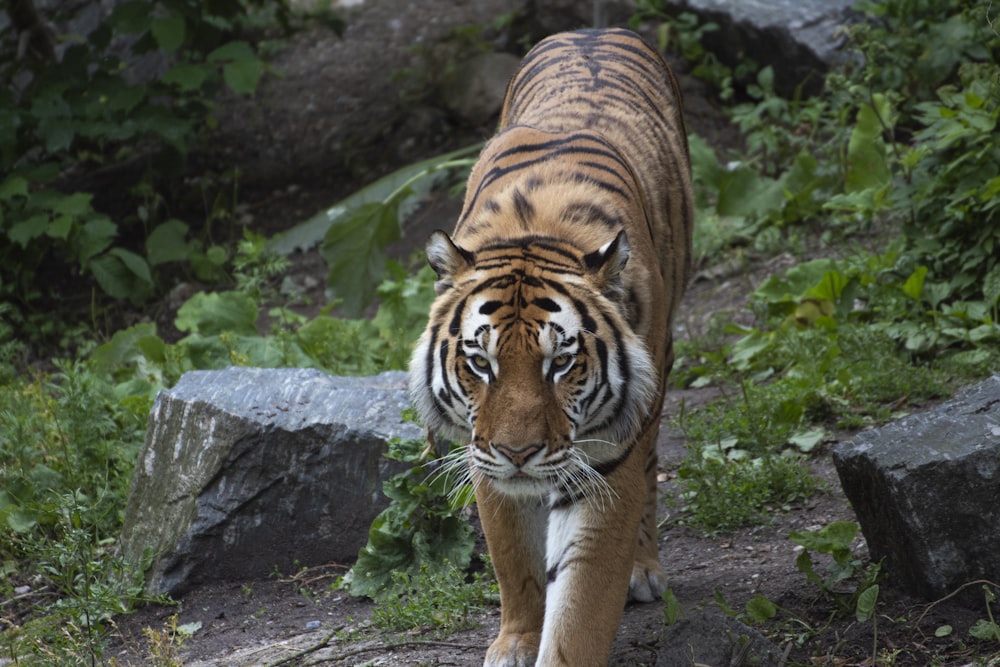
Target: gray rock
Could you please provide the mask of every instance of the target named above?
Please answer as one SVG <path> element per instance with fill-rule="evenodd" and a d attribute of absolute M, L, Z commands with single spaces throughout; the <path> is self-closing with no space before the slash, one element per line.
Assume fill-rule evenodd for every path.
<path fill-rule="evenodd" d="M 711 21 L 719 24 L 719 30 L 704 34 L 703 45 L 708 49 L 719 54 L 722 60 L 731 66 L 747 58 L 753 59 L 761 66 L 771 65 L 775 72 L 775 85 L 779 92 L 790 95 L 800 83 L 805 82 L 805 89 L 811 92 L 818 90 L 824 72 L 832 65 L 843 61 L 845 57 L 842 48 L 846 40 L 839 28 L 854 19 L 851 8 L 857 0 L 677 0 L 670 11 L 687 11 L 698 15 L 703 22 Z"/>
<path fill-rule="evenodd" d="M 895 583 L 911 593 L 930 599 L 938 599 L 963 584 L 977 579 L 1000 580 L 1000 387 L 1000 376 L 969 388 L 937 408 L 861 434 L 834 449 L 833 457 L 846 495 L 855 510 L 873 560 L 885 559 L 884 569 Z"/>
<path fill-rule="evenodd" d="M 664 628 L 658 650 L 656 667 L 688 667 L 693 664 L 718 666 L 729 665 L 755 665 L 759 667 L 775 667 L 782 664 L 780 649 L 756 630 L 716 610 L 702 609 L 685 615 L 675 623 Z"/>
<path fill-rule="evenodd" d="M 152 555 L 146 578 L 148 594 L 179 594 L 200 583 L 270 576 L 274 571 L 291 572 L 297 567 L 334 562 L 352 562 L 365 542 L 372 519 L 387 505 L 381 483 L 402 466 L 382 458 L 388 438 L 422 437 L 421 428 L 401 420 L 401 412 L 408 404 L 405 373 L 395 372 L 368 378 L 334 378 L 314 370 L 232 368 L 221 371 L 196 371 L 185 374 L 174 388 L 160 393 L 151 412 L 145 445 L 139 457 L 127 507 L 121 542 L 123 554 L 134 562 Z"/>

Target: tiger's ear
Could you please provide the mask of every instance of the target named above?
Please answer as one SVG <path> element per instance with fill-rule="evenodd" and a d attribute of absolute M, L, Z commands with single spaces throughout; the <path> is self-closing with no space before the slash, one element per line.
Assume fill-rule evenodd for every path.
<path fill-rule="evenodd" d="M 431 235 L 426 246 L 426 253 L 429 264 L 438 276 L 435 286 L 436 293 L 440 295 L 452 286 L 455 276 L 462 271 L 471 267 L 474 262 L 474 254 L 462 248 L 453 242 L 449 235 L 443 231 L 437 229 Z"/>
<path fill-rule="evenodd" d="M 587 254 L 584 258 L 585 265 L 594 277 L 599 289 L 612 299 L 622 291 L 622 285 L 621 274 L 627 264 L 631 249 L 626 233 L 623 229 L 613 240 L 592 253 Z"/>

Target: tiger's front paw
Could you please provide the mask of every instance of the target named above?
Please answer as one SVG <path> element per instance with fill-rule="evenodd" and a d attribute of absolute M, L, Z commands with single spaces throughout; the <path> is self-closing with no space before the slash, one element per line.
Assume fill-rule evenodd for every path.
<path fill-rule="evenodd" d="M 501 633 L 494 641 L 487 652 L 483 667 L 534 667 L 538 653 L 540 641 L 540 633 Z"/>
<path fill-rule="evenodd" d="M 635 561 L 629 584 L 629 599 L 633 601 L 647 602 L 659 599 L 667 589 L 667 583 L 665 573 L 657 560 L 639 558 Z"/>

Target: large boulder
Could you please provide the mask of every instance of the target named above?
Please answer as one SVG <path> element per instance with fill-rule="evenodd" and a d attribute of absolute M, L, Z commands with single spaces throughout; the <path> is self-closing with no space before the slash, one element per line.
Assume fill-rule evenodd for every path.
<path fill-rule="evenodd" d="M 968 582 L 980 579 L 1000 581 L 1000 454 L 1000 375 L 959 393 L 955 398 L 928 412 L 915 414 L 875 430 L 858 434 L 853 441 L 838 445 L 833 455 L 842 486 L 857 515 L 873 560 L 885 559 L 884 569 L 895 583 L 913 594 L 935 600 Z"/>
<path fill-rule="evenodd" d="M 401 468 L 383 457 L 389 438 L 420 438 L 423 431 L 400 417 L 407 404 L 405 373 L 397 372 L 366 378 L 331 377 L 315 370 L 232 368 L 221 371 L 195 371 L 185 374 L 174 388 L 160 393 L 151 412 L 145 444 L 139 458 L 126 511 L 121 545 L 124 555 L 134 562 L 153 556 L 147 572 L 147 593 L 180 594 L 196 585 L 217 580 L 243 580 L 330 562 L 352 562 L 365 542 L 371 521 L 389 503 L 382 493 L 382 482 Z"/>
<path fill-rule="evenodd" d="M 775 84 L 780 93 L 790 94 L 804 81 L 807 92 L 816 92 L 822 84 L 823 75 L 830 66 L 845 60 L 843 49 L 846 39 L 841 28 L 859 17 L 851 8 L 858 0 L 676 0 L 671 7 L 671 12 L 686 11 L 696 14 L 702 23 L 713 21 L 720 29 L 704 34 L 703 43 L 706 48 L 719 54 L 723 61 L 732 66 L 749 57 L 762 66 L 772 65 L 775 75 Z"/>

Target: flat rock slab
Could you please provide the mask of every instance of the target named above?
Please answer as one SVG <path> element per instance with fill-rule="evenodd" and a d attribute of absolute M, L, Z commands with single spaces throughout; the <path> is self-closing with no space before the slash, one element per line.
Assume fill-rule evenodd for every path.
<path fill-rule="evenodd" d="M 195 371 L 185 374 L 174 388 L 160 393 L 150 415 L 146 441 L 139 458 L 126 511 L 122 539 L 123 554 L 133 561 L 153 559 L 147 571 L 147 593 L 179 594 L 193 586 L 214 581 L 251 579 L 330 562 L 352 562 L 366 541 L 371 520 L 389 503 L 382 493 L 382 482 L 403 466 L 383 458 L 389 438 L 423 438 L 422 429 L 400 417 L 408 404 L 405 373 L 397 372 L 366 378 L 331 377 L 315 370 L 232 368 L 221 371 Z"/>
<path fill-rule="evenodd" d="M 927 412 L 915 414 L 878 429 L 858 434 L 853 441 L 835 447 L 833 455 L 842 486 L 858 517 L 874 562 L 885 558 L 884 569 L 896 584 L 913 594 L 935 600 L 977 579 L 1000 580 L 1000 389 L 1000 375 L 960 392 L 955 398 Z"/>

